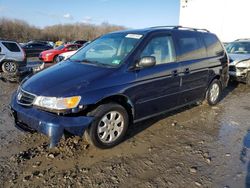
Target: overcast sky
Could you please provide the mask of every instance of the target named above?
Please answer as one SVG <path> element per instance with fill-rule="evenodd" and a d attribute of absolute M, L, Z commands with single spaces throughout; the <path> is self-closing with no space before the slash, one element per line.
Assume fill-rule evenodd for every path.
<path fill-rule="evenodd" d="M 57 24 L 80 22 L 98 24 L 105 22 L 113 24 L 122 25 L 131 28 L 140 28 L 159 25 L 177 25 L 179 21 L 179 0 L 0 0 L 0 17 L 15 18 L 24 20 L 33 25 L 40 27 Z"/>

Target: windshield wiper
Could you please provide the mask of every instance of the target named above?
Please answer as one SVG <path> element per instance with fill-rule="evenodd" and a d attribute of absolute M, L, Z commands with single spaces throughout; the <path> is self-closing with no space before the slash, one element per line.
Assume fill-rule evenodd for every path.
<path fill-rule="evenodd" d="M 82 63 L 93 64 L 99 66 L 97 65 L 101 66 L 110 67 L 114 67 L 108 64 L 97 61 L 92 61 L 87 59 L 79 60 L 73 60 L 69 58 L 69 60 L 76 62 Z"/>

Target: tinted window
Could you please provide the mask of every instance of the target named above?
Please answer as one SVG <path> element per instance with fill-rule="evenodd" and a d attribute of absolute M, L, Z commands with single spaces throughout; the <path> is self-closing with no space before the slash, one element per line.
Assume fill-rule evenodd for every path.
<path fill-rule="evenodd" d="M 224 50 L 221 44 L 216 36 L 212 34 L 204 33 L 203 36 L 205 44 L 207 48 L 207 53 L 209 57 L 213 56 L 217 56 L 221 53 L 225 51 Z"/>
<path fill-rule="evenodd" d="M 162 64 L 172 62 L 176 61 L 175 60 L 175 53 L 171 36 L 159 36 L 161 37 L 156 37 L 150 40 L 146 47 L 144 49 L 142 53 L 141 52 L 141 57 L 148 56 L 154 56 L 156 59 L 156 64 Z"/>
<path fill-rule="evenodd" d="M 2 50 L 0 46 L 0 48 L 0 53 Z"/>
<path fill-rule="evenodd" d="M 2 43 L 9 51 L 14 52 L 20 52 L 20 50 L 16 43 L 8 42 L 4 42 Z"/>
<path fill-rule="evenodd" d="M 206 57 L 206 52 L 205 47 L 201 41 L 201 40 L 198 34 L 193 32 L 181 32 L 177 38 L 178 44 L 180 48 L 180 57 L 179 57 L 181 61 L 196 59 L 200 59 Z"/>

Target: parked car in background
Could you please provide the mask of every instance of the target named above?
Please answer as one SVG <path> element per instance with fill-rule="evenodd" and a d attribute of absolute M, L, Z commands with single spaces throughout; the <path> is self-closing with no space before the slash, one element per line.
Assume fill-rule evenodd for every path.
<path fill-rule="evenodd" d="M 26 66 L 26 55 L 24 51 L 20 45 L 17 42 L 4 40 L 0 40 L 0 71 L 6 72 L 7 73 L 11 73 L 15 74 L 16 73 L 20 70 Z"/>
<path fill-rule="evenodd" d="M 77 49 L 76 51 L 72 51 L 63 53 L 57 56 L 56 61 L 57 62 L 59 62 L 67 59 L 71 56 L 77 52 Z M 90 41 L 89 41 L 85 43 L 84 43 L 82 47 L 80 48 L 82 48 L 88 45 L 89 43 L 90 45 Z"/>
<path fill-rule="evenodd" d="M 102 148 L 110 148 L 121 142 L 127 131 L 129 124 L 141 121 L 178 108 L 206 99 L 209 105 L 216 105 L 219 101 L 223 90 L 228 84 L 228 57 L 222 44 L 215 35 L 207 31 L 189 28 L 165 26 L 136 30 L 121 31 L 107 34 L 95 40 L 75 53 L 70 59 L 42 71 L 23 82 L 12 98 L 11 107 L 17 123 L 20 127 L 28 127 L 49 136 L 51 140 L 50 146 L 55 146 L 66 131 L 72 134 L 82 136 L 85 130 L 87 139 L 96 146 Z"/>
<path fill-rule="evenodd" d="M 55 47 L 58 47 L 64 44 L 64 42 L 62 41 L 56 41 L 55 43 Z"/>
<path fill-rule="evenodd" d="M 83 45 L 89 41 L 83 40 L 77 40 L 72 43 L 74 44 L 78 44 Z"/>
<path fill-rule="evenodd" d="M 39 58 L 41 60 L 46 63 L 51 62 L 56 63 L 57 56 L 62 53 L 72 51 L 78 50 L 82 45 L 76 44 L 65 44 L 67 45 L 62 45 L 54 49 L 44 51 L 40 53 Z"/>
<path fill-rule="evenodd" d="M 74 51 L 65 52 L 63 53 L 58 55 L 56 59 L 56 61 L 57 63 L 61 61 L 66 60 L 78 51 L 76 50 Z"/>
<path fill-rule="evenodd" d="M 26 44 L 21 48 L 23 48 L 28 58 L 29 57 L 38 57 L 41 52 L 47 50 L 54 48 L 50 45 L 46 43 L 45 43 L 30 42 Z"/>
<path fill-rule="evenodd" d="M 226 49 L 229 55 L 230 60 L 229 71 L 230 76 L 232 80 L 236 80 L 237 81 L 247 83 L 245 84 L 250 85 L 250 39 L 239 39 L 235 41 L 230 43 L 226 46 Z"/>

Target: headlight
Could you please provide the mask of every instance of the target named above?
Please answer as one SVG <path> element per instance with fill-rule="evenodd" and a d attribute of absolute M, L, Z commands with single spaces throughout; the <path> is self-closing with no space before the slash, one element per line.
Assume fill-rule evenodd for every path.
<path fill-rule="evenodd" d="M 35 98 L 34 105 L 45 108 L 53 110 L 61 110 L 72 109 L 78 106 L 79 102 L 80 102 L 81 98 L 80 96 L 76 96 L 64 98 L 49 97 L 39 96 Z"/>
<path fill-rule="evenodd" d="M 250 67 L 250 60 L 245 60 L 247 61 L 242 61 L 236 64 L 236 67 L 239 68 L 246 68 Z"/>

